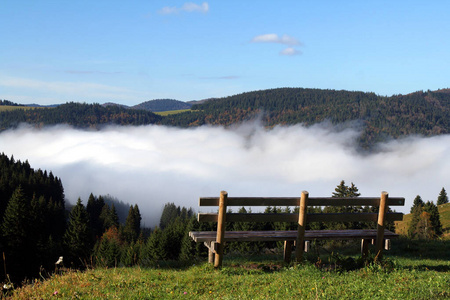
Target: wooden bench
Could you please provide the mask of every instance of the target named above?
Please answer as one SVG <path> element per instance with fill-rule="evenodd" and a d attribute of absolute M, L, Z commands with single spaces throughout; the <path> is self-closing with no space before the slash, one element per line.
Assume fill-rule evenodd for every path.
<path fill-rule="evenodd" d="M 381 197 L 361 197 L 345 198 L 323 197 L 311 198 L 306 190 L 302 192 L 300 198 L 296 197 L 228 197 L 227 192 L 222 191 L 219 197 L 202 197 L 199 201 L 199 206 L 218 206 L 218 213 L 198 213 L 198 222 L 217 222 L 217 231 L 193 231 L 188 233 L 195 242 L 203 242 L 209 250 L 209 262 L 214 262 L 214 267 L 221 267 L 225 242 L 238 241 L 242 242 L 261 241 L 284 241 L 284 260 L 289 263 L 291 256 L 293 242 L 296 246 L 295 253 L 296 261 L 300 263 L 305 247 L 305 243 L 314 240 L 336 240 L 361 239 L 361 253 L 363 257 L 367 257 L 370 243 L 375 240 L 377 255 L 381 257 L 383 249 L 392 238 L 398 238 L 397 234 L 385 229 L 386 222 L 398 221 L 403 219 L 403 213 L 388 213 L 388 206 L 404 206 L 405 198 L 389 198 L 387 192 L 382 192 Z M 285 231 L 225 231 L 225 222 L 298 222 L 298 229 Z M 377 223 L 377 229 L 322 230 L 305 230 L 307 222 L 355 222 L 368 222 L 372 221 Z M 307 213 L 307 206 L 315 207 L 324 206 L 378 206 L 378 213 L 327 213 L 313 214 Z M 299 213 L 227 213 L 227 207 L 231 206 L 247 207 L 260 206 L 269 206 L 280 207 L 284 206 L 299 207 Z"/>

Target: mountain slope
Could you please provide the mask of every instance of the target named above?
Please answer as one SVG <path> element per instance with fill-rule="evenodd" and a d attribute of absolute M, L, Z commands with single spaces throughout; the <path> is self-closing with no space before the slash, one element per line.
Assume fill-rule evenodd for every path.
<path fill-rule="evenodd" d="M 450 95 L 447 90 L 438 91 L 418 92 L 406 95 L 397 95 L 389 97 L 384 97 L 371 93 L 329 90 L 293 88 L 281 88 L 251 92 L 208 101 L 192 106 L 192 112 L 170 116 L 163 121 L 167 124 L 179 126 L 193 126 L 205 124 L 216 124 L 227 125 L 259 117 L 266 126 L 274 126 L 278 124 L 289 125 L 300 123 L 310 125 L 328 120 L 333 124 L 357 124 L 362 131 L 360 143 L 362 147 L 369 147 L 375 143 L 390 138 L 395 138 L 412 134 L 419 134 L 428 136 L 442 134 L 450 132 Z"/>

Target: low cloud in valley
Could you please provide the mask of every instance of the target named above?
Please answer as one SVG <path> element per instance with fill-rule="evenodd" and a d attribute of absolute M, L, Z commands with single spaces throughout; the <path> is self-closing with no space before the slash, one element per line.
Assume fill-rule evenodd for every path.
<path fill-rule="evenodd" d="M 198 197 L 203 196 L 218 196 L 221 190 L 227 190 L 230 196 L 299 196 L 302 190 L 308 190 L 311 196 L 330 196 L 342 179 L 348 184 L 354 182 L 363 196 L 379 196 L 382 190 L 388 191 L 391 196 L 405 196 L 407 205 L 399 210 L 408 213 L 415 195 L 421 195 L 424 200 L 436 200 L 442 187 L 449 188 L 450 168 L 450 135 L 444 135 L 426 138 L 420 137 L 411 137 L 379 144 L 376 151 L 371 153 L 361 153 L 357 151 L 356 142 L 360 133 L 357 129 L 338 129 L 326 123 L 306 128 L 300 125 L 286 127 L 280 126 L 267 130 L 256 122 L 228 128 L 206 126 L 195 128 L 183 129 L 160 126 L 121 127 L 111 126 L 98 131 L 79 130 L 66 126 L 58 126 L 36 129 L 26 126 L 2 132 L 0 136 L 1 151 L 17 160 L 28 160 L 33 168 L 51 171 L 62 180 L 67 200 L 73 204 L 80 196 L 85 204 L 90 193 L 97 195 L 111 195 L 122 201 L 139 205 L 146 226 L 153 226 L 157 223 L 164 204 L 168 202 L 197 209 Z"/>

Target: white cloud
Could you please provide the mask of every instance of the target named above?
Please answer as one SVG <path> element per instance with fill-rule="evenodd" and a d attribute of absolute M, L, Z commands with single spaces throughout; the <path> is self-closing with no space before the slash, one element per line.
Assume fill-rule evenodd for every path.
<path fill-rule="evenodd" d="M 292 47 L 289 47 L 285 49 L 280 52 L 280 55 L 291 56 L 301 54 L 301 51 L 298 50 Z"/>
<path fill-rule="evenodd" d="M 217 196 L 221 190 L 227 190 L 231 196 L 298 196 L 302 190 L 308 190 L 311 196 L 330 196 L 340 181 L 354 182 L 364 196 L 378 196 L 382 190 L 388 191 L 391 196 L 405 196 L 407 201 L 402 211 L 408 212 L 415 195 L 421 195 L 424 200 L 436 200 L 442 186 L 449 190 L 448 179 L 450 175 L 450 134 L 427 138 L 411 138 L 382 144 L 377 152 L 364 155 L 357 153 L 354 147 L 360 133 L 351 129 L 338 131 L 327 123 L 306 128 L 300 125 L 288 127 L 278 126 L 268 131 L 255 122 L 228 129 L 208 126 L 188 129 L 182 129 L 159 126 L 119 127 L 107 127 L 100 131 L 83 131 L 64 126 L 51 127 L 40 130 L 25 127 L 0 133 L 1 151 L 23 161 L 28 160 L 33 168 L 39 168 L 51 171 L 62 180 L 68 200 L 73 203 L 79 197 L 86 202 L 91 192 L 97 195 L 109 194 L 131 204 L 138 203 L 147 226 L 157 224 L 164 203 L 171 202 L 196 209 L 199 196 Z"/>
<path fill-rule="evenodd" d="M 161 14 L 173 14 L 181 12 L 194 12 L 207 13 L 209 10 L 209 4 L 206 2 L 201 3 L 203 4 L 198 4 L 190 2 L 184 4 L 180 7 L 169 7 L 167 6 L 162 8 L 159 12 Z"/>
<path fill-rule="evenodd" d="M 302 52 L 293 47 L 294 46 L 302 46 L 302 43 L 297 39 L 291 36 L 287 35 L 279 36 L 276 34 L 270 33 L 272 34 L 265 34 L 256 36 L 250 41 L 253 43 L 274 43 L 281 44 L 289 46 L 289 47 L 284 49 L 280 51 L 280 55 L 288 56 L 292 56 L 300 54 Z"/>
<path fill-rule="evenodd" d="M 300 41 L 299 41 L 295 38 L 287 35 L 279 36 L 276 34 L 266 34 L 262 35 L 259 35 L 255 37 L 251 40 L 251 42 L 256 43 L 278 43 L 290 46 L 299 45 L 301 45 Z"/>

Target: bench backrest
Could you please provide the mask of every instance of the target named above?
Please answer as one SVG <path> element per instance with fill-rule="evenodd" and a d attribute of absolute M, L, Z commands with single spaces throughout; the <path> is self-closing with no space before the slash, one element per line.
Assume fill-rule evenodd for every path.
<path fill-rule="evenodd" d="M 271 206 L 276 207 L 299 207 L 300 203 L 301 197 L 226 197 L 226 207 L 234 206 L 241 207 Z M 306 207 L 334 206 L 372 206 L 379 207 L 380 203 L 381 197 L 345 197 L 341 198 L 329 197 L 308 197 Z M 298 222 L 299 218 L 299 213 L 228 213 L 226 215 L 226 222 Z M 346 213 L 306 213 L 306 222 L 334 222 L 369 221 L 377 222 L 380 213 L 352 212 Z M 199 199 L 199 206 L 203 207 L 212 206 L 219 206 L 220 197 L 203 197 Z M 198 222 L 217 222 L 219 213 L 198 213 Z M 403 217 L 403 213 L 391 212 L 386 212 L 383 220 L 388 222 L 395 221 L 401 221 Z M 386 202 L 386 206 L 403 206 L 406 200 L 401 197 L 387 197 Z"/>

